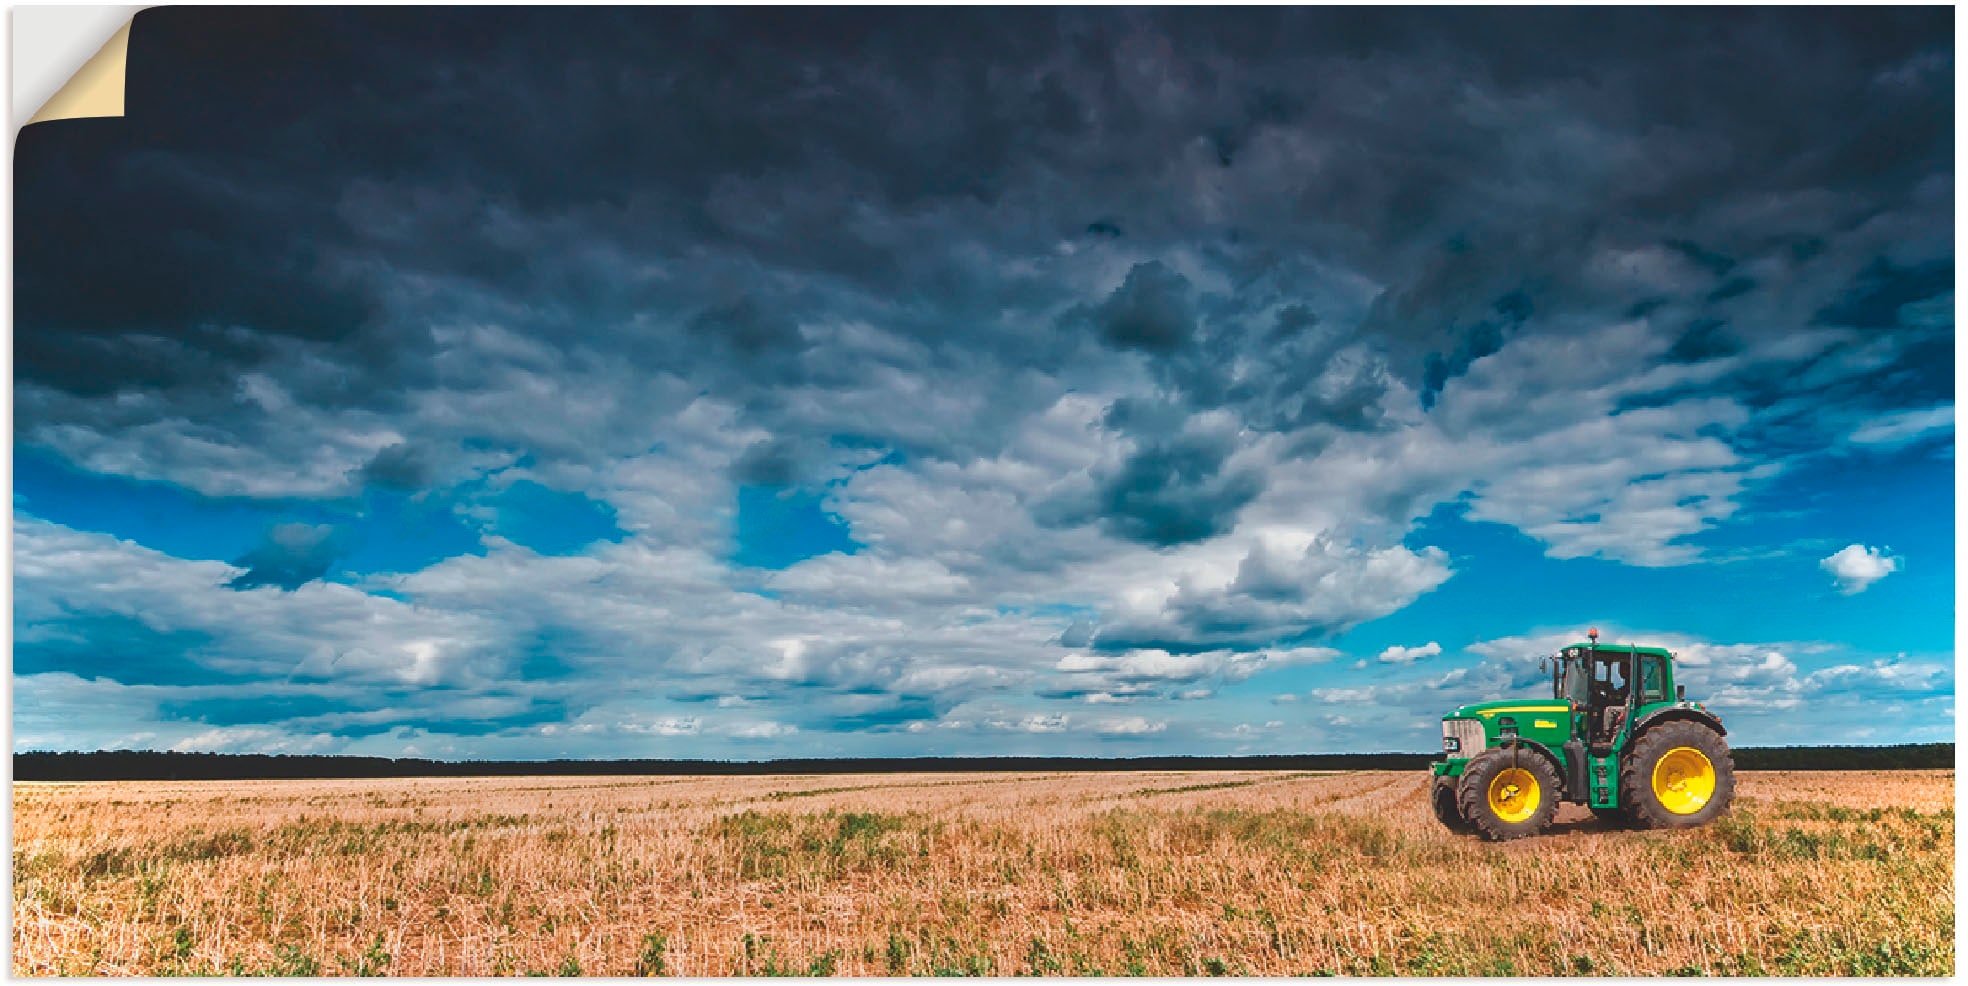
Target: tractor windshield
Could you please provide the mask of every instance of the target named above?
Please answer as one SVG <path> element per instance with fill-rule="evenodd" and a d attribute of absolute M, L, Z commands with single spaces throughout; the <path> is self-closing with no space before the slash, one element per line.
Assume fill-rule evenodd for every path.
<path fill-rule="evenodd" d="M 1583 657 L 1569 650 L 1559 655 L 1554 683 L 1554 698 L 1572 701 L 1578 708 L 1584 708 L 1588 703 L 1590 692 L 1590 675 Z"/>

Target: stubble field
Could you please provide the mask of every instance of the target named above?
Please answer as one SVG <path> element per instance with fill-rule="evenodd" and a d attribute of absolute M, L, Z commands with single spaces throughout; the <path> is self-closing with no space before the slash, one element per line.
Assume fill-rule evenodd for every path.
<path fill-rule="evenodd" d="M 15 784 L 13 972 L 18 975 L 760 975 L 1663 974 L 1951 975 L 1953 968 L 1953 771 L 1741 774 L 1735 814 L 1709 829 L 1671 833 L 1610 830 L 1569 805 L 1549 836 L 1496 846 L 1446 832 L 1431 819 L 1418 773 L 1153 773 L 446 779 Z"/>

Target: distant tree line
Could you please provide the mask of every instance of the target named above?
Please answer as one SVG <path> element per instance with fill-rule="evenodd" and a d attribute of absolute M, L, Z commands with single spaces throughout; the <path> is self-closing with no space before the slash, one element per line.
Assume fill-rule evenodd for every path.
<path fill-rule="evenodd" d="M 562 775 L 728 775 L 1010 771 L 1035 772 L 1173 770 L 1422 770 L 1439 755 L 1397 753 L 1242 756 L 1056 757 L 803 758 L 762 761 L 659 760 L 447 761 L 346 756 L 191 753 L 144 751 L 15 753 L 13 777 L 18 781 L 298 779 Z M 1732 752 L 1739 770 L 1878 770 L 1953 767 L 1953 743 L 1869 747 L 1799 747 L 1738 749 Z"/>
<path fill-rule="evenodd" d="M 1743 770 L 1871 770 L 1949 768 L 1955 765 L 1954 743 L 1935 743 L 1869 747 L 1789 747 L 1751 748 L 1732 751 L 1737 768 Z"/>

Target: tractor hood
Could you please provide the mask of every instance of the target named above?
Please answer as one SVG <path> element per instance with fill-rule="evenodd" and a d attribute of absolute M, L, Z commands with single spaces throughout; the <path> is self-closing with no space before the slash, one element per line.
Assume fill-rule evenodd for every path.
<path fill-rule="evenodd" d="M 1498 715 L 1540 715 L 1548 717 L 1553 715 L 1568 716 L 1570 708 L 1565 701 L 1545 699 L 1541 700 L 1508 700 L 1472 704 L 1459 707 L 1443 718 L 1473 718 L 1493 723 Z"/>

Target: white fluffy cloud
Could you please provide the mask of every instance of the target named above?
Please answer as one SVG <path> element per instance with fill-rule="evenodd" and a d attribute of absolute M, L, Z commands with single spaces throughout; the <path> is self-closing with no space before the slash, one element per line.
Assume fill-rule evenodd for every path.
<path fill-rule="evenodd" d="M 1900 569 L 1901 559 L 1886 553 L 1884 549 L 1874 548 L 1855 543 L 1844 548 L 1820 561 L 1820 568 L 1832 576 L 1839 591 L 1846 595 L 1855 595 Z"/>
<path fill-rule="evenodd" d="M 1093 728 L 1101 734 L 1137 736 L 1163 732 L 1167 727 L 1166 722 L 1154 721 L 1138 716 L 1102 720 Z"/>
<path fill-rule="evenodd" d="M 1410 647 L 1396 645 L 1390 646 L 1381 652 L 1376 659 L 1381 664 L 1407 664 L 1440 654 L 1442 649 L 1438 642 L 1431 641 L 1422 645 Z"/>

